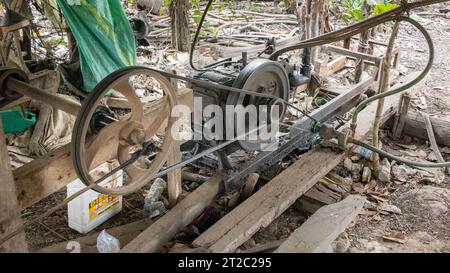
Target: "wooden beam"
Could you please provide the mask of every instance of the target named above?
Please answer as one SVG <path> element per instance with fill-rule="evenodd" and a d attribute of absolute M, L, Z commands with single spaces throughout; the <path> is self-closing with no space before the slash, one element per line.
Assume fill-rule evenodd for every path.
<path fill-rule="evenodd" d="M 327 45 L 326 48 L 327 51 L 335 52 L 336 53 L 347 56 L 369 61 L 369 62 L 373 62 L 376 66 L 380 66 L 382 58 L 373 56 L 373 55 L 357 52 L 352 51 L 344 48 L 330 45 Z"/>
<path fill-rule="evenodd" d="M 216 176 L 209 179 L 193 192 L 186 197 L 165 215 L 159 219 L 153 224 L 122 249 L 121 252 L 130 253 L 142 253 L 157 252 L 184 228 L 199 216 L 213 202 L 216 197 L 223 189 L 223 180 L 221 176 Z"/>
<path fill-rule="evenodd" d="M 0 238 L 14 231 L 23 224 L 20 214 L 13 175 L 11 170 L 9 157 L 4 136 L 2 120 L 0 118 L 0 212 L 1 210 L 0 219 Z M 0 247 L 0 253 L 9 252 L 28 252 L 28 250 L 24 232 L 22 232 L 4 243 Z"/>
<path fill-rule="evenodd" d="M 332 204 L 321 208 L 314 214 L 301 226 L 291 234 L 279 248 L 274 253 L 317 253 L 330 252 L 331 248 L 331 243 L 340 235 L 362 210 L 366 199 L 365 197 L 355 195 L 351 195 L 339 203 Z"/>
<path fill-rule="evenodd" d="M 51 194 L 56 192 L 77 178 L 76 174 L 73 168 L 70 152 L 70 143 L 56 150 L 13 171 L 16 182 L 17 193 L 19 202 L 19 208 L 24 209 L 36 203 Z M 108 148 L 110 145 L 104 144 L 95 159 L 94 165 L 100 165 L 115 156 L 115 153 Z M 191 89 L 181 89 L 177 96 L 178 104 L 183 104 L 193 108 L 193 94 Z M 146 113 L 146 122 L 150 124 L 157 116 L 164 105 L 155 101 L 155 106 L 152 111 Z"/>
<path fill-rule="evenodd" d="M 308 190 L 321 178 L 334 168 L 344 157 L 344 153 L 336 153 L 328 150 L 320 149 L 316 149 L 309 152 L 291 166 L 276 177 L 243 203 L 220 220 L 209 229 L 198 237 L 193 243 L 193 247 L 203 247 L 207 248 L 212 252 L 232 252 L 252 236 L 262 227 L 267 226 L 294 203 L 300 196 Z"/>
<path fill-rule="evenodd" d="M 41 249 L 40 249 L 35 252 L 42 253 L 66 253 L 70 252 L 83 253 L 98 253 L 97 247 L 96 245 L 98 236 L 101 232 L 94 232 L 94 233 L 75 239 L 69 241 L 63 242 Z M 115 237 L 120 241 L 120 245 L 123 246 L 127 244 L 131 241 L 143 231 L 151 225 L 154 221 L 150 219 L 145 219 L 139 221 L 116 227 L 111 228 L 107 230 L 108 233 Z M 76 244 L 80 244 L 77 246 Z"/>

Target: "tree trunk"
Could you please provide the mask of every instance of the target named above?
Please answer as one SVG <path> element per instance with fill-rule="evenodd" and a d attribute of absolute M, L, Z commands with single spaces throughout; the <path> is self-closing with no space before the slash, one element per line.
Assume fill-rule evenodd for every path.
<path fill-rule="evenodd" d="M 179 51 L 185 52 L 189 50 L 190 42 L 189 17 L 189 13 L 190 5 L 189 0 L 172 0 L 170 7 L 171 26 L 172 34 L 172 46 Z"/>
<path fill-rule="evenodd" d="M 367 53 L 369 49 L 369 45 L 368 43 L 370 35 L 370 30 L 366 30 L 361 33 L 359 42 L 359 46 L 358 51 L 362 53 Z M 364 69 L 364 64 L 363 60 L 359 59 L 356 67 L 355 78 L 355 82 L 358 83 L 361 81 L 362 76 Z M 366 0 L 363 7 L 365 15 L 366 19 L 367 18 L 370 11 L 370 7 L 367 2 Z"/>

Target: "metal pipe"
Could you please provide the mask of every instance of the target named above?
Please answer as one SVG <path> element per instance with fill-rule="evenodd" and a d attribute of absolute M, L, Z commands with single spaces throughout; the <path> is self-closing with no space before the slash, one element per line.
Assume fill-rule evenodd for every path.
<path fill-rule="evenodd" d="M 40 102 L 47 104 L 57 109 L 59 109 L 72 115 L 77 116 L 81 108 L 81 104 L 64 98 L 47 92 L 43 90 L 30 85 L 24 82 L 14 79 L 8 79 L 7 84 L 7 88 L 11 90 L 19 93 L 29 97 Z"/>

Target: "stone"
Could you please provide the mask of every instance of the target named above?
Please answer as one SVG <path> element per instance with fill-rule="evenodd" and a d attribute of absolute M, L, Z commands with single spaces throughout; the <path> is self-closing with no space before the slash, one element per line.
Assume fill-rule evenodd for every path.
<path fill-rule="evenodd" d="M 406 182 L 410 176 L 412 176 L 418 172 L 409 167 L 405 165 L 393 165 L 392 168 L 391 172 L 395 179 L 400 180 L 398 181 Z"/>
<path fill-rule="evenodd" d="M 353 163 L 351 169 L 352 172 L 355 173 L 360 173 L 363 169 L 363 165 L 358 163 Z"/>
<path fill-rule="evenodd" d="M 350 158 L 346 158 L 344 161 L 344 166 L 347 170 L 352 171 L 353 162 L 352 161 Z"/>
<path fill-rule="evenodd" d="M 431 213 L 436 217 L 440 216 L 448 211 L 450 202 L 450 190 L 445 188 L 440 188 L 426 185 L 419 190 L 416 194 L 417 200 L 422 206 L 429 208 Z"/>
<path fill-rule="evenodd" d="M 366 248 L 367 252 L 372 253 L 384 253 L 388 252 L 388 248 L 385 247 L 380 244 L 379 242 L 375 241 L 370 241 L 372 242 L 368 242 Z"/>
<path fill-rule="evenodd" d="M 384 183 L 390 182 L 391 178 L 391 165 L 388 159 L 386 158 L 384 158 L 381 163 L 380 166 L 380 168 L 378 174 L 378 179 L 382 182 L 386 182 Z"/>

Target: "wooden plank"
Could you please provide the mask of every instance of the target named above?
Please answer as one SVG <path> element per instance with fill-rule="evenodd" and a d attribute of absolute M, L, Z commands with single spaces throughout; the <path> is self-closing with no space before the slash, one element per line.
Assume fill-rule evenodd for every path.
<path fill-rule="evenodd" d="M 136 253 L 157 252 L 184 228 L 199 216 L 213 201 L 216 197 L 223 189 L 223 178 L 219 176 L 216 176 L 209 179 L 193 192 L 186 197 L 165 215 L 159 219 L 153 224 L 122 249 L 121 252 L 130 253 Z"/>
<path fill-rule="evenodd" d="M 98 253 L 97 247 L 96 245 L 98 236 L 101 232 L 96 232 L 79 238 L 64 242 L 53 245 L 42 249 L 37 250 L 36 252 L 41 253 L 65 253 L 69 252 L 78 253 Z M 131 241 L 143 231 L 151 225 L 154 221 L 150 219 L 145 219 L 139 221 L 116 227 L 111 228 L 107 230 L 108 233 L 115 237 L 120 241 L 120 245 L 123 246 L 127 244 Z M 76 244 L 80 244 L 77 246 Z"/>
<path fill-rule="evenodd" d="M 24 209 L 32 205 L 53 193 L 58 191 L 72 181 L 76 179 L 76 174 L 73 168 L 70 152 L 70 143 L 56 150 L 13 171 L 15 179 L 20 209 Z M 97 166 L 114 157 L 115 153 L 108 148 L 111 145 L 103 145 L 100 150 L 94 162 Z M 193 97 L 192 90 L 188 89 L 184 89 L 177 97 L 178 103 L 193 107 Z M 155 119 L 163 106 L 162 104 L 157 104 L 152 111 L 146 113 L 147 119 L 144 121 L 149 124 Z"/>
<path fill-rule="evenodd" d="M 2 120 L 0 118 L 0 212 L 1 210 L 0 219 L 0 238 L 14 231 L 23 224 L 20 214 L 13 175 L 11 170 L 9 157 L 4 136 Z M 0 253 L 7 252 L 28 252 L 28 250 L 24 232 L 22 232 L 4 243 L 0 247 Z"/>
<path fill-rule="evenodd" d="M 171 207 L 175 206 L 182 192 L 182 172 L 181 168 L 177 169 L 178 170 L 173 171 L 168 174 L 168 192 L 169 206 Z M 167 160 L 167 165 L 170 166 L 178 163 L 183 159 L 181 154 L 179 141 L 175 141 L 172 150 Z"/>
<path fill-rule="evenodd" d="M 347 59 L 347 56 L 338 56 L 340 57 L 336 58 L 327 64 L 327 75 L 325 76 L 330 76 L 337 72 L 345 67 Z"/>
<path fill-rule="evenodd" d="M 340 202 L 325 206 L 320 209 L 306 221 L 303 225 L 293 232 L 290 236 L 274 253 L 318 253 L 329 252 L 331 247 L 331 243 L 342 233 L 361 211 L 364 205 L 366 198 L 361 196 L 352 195 Z"/>
<path fill-rule="evenodd" d="M 303 157 L 276 177 L 243 203 L 220 220 L 216 224 L 201 235 L 193 242 L 194 247 L 204 247 L 213 252 L 232 252 L 257 232 L 260 228 L 268 225 L 295 202 L 300 196 L 308 190 L 321 178 L 334 168 L 344 157 L 344 153 L 337 153 L 324 149 L 315 149 L 302 156 Z"/>
<path fill-rule="evenodd" d="M 369 61 L 369 62 L 373 62 L 376 66 L 379 66 L 381 62 L 382 58 L 373 56 L 373 55 L 357 52 L 353 51 L 340 47 L 329 45 L 327 45 L 326 48 L 327 51 L 335 52 L 336 53 L 347 56 Z"/>
<path fill-rule="evenodd" d="M 261 52 L 266 49 L 267 46 L 264 44 L 260 45 L 258 45 L 247 47 L 236 47 L 232 48 L 228 47 L 218 47 L 218 52 L 222 58 L 239 57 L 241 56 L 242 52 L 247 52 L 248 56 L 253 56 Z M 275 41 L 275 47 L 277 50 L 294 45 L 302 41 L 300 39 L 298 36 L 288 38 L 277 41 Z"/>

